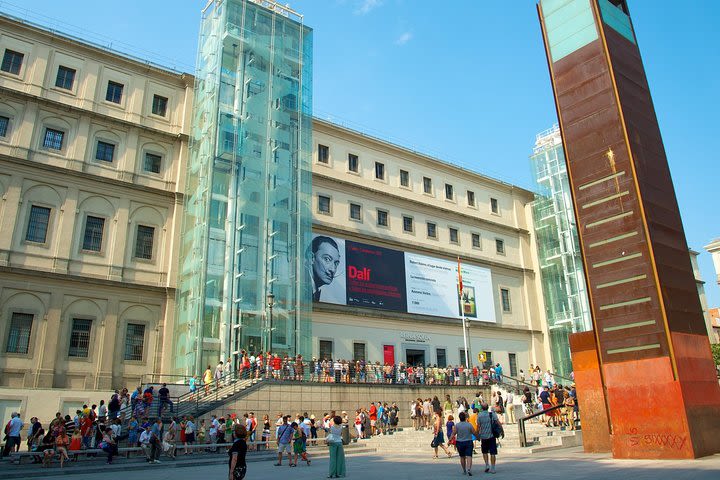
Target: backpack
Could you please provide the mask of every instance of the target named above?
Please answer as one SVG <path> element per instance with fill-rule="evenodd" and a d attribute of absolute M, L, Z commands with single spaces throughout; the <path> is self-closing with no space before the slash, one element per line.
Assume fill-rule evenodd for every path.
<path fill-rule="evenodd" d="M 492 412 L 488 412 L 489 414 L 490 421 L 491 425 L 491 430 L 493 437 L 498 438 L 504 438 L 504 430 L 502 426 L 498 421 L 493 418 Z"/>

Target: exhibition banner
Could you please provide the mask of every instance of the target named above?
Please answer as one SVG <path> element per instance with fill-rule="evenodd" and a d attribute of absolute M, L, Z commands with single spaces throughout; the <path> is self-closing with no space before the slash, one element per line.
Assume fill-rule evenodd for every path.
<path fill-rule="evenodd" d="M 496 323 L 491 271 L 486 268 L 462 264 L 463 292 L 461 300 L 458 294 L 458 262 L 389 249 L 314 233 L 312 245 L 308 249 L 308 263 L 307 270 L 315 301 L 443 317 L 461 318 L 463 312 L 467 319 Z"/>

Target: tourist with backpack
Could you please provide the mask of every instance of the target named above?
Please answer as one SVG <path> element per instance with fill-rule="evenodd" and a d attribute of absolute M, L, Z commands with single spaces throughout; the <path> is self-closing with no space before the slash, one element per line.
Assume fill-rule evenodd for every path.
<path fill-rule="evenodd" d="M 481 442 L 481 450 L 485 464 L 485 472 L 495 474 L 497 450 L 497 439 L 505 436 L 498 415 L 492 411 L 486 403 L 482 403 L 482 411 L 478 415 L 477 421 L 478 429 L 478 436 Z"/>

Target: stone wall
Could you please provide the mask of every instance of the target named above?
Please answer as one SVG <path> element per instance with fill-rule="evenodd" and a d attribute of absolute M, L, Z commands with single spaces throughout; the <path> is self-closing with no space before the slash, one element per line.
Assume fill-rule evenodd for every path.
<path fill-rule="evenodd" d="M 438 397 L 443 404 L 447 393 L 453 401 L 462 396 L 471 401 L 479 390 L 487 400 L 490 395 L 490 388 L 485 386 L 406 386 L 363 384 L 352 384 L 346 385 L 311 383 L 263 383 L 240 399 L 232 401 L 200 418 L 209 418 L 213 413 L 219 417 L 233 413 L 240 415 L 246 412 L 253 412 L 260 420 L 266 413 L 274 424 L 277 413 L 293 414 L 306 412 L 320 417 L 334 409 L 338 414 L 345 409 L 352 416 L 354 411 L 361 406 L 369 407 L 370 402 L 384 401 L 390 404 L 395 401 L 400 409 L 400 425 L 408 425 L 410 421 L 410 404 L 414 399 Z"/>

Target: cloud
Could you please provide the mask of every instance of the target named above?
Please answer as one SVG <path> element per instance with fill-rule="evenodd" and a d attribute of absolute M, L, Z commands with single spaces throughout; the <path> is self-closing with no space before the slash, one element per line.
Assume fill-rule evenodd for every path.
<path fill-rule="evenodd" d="M 408 42 L 413 38 L 413 34 L 410 32 L 404 32 L 396 39 L 395 44 L 398 45 L 404 45 Z"/>
<path fill-rule="evenodd" d="M 357 15 L 365 15 L 374 9 L 382 5 L 382 0 L 362 0 L 360 4 L 354 13 Z"/>

